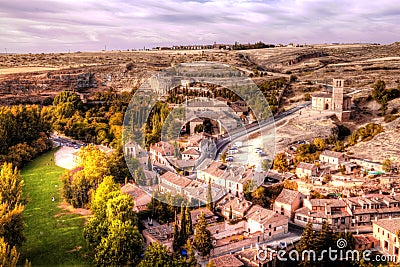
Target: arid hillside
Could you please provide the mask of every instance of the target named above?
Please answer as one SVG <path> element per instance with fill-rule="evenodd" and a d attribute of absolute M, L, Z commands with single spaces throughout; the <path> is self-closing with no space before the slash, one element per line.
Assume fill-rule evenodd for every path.
<path fill-rule="evenodd" d="M 158 71 L 182 62 L 205 61 L 213 61 L 228 64 L 244 71 L 256 81 L 281 77 L 292 78 L 293 82 L 283 98 L 283 105 L 289 105 L 303 99 L 304 92 L 313 92 L 323 89 L 322 84 L 329 83 L 333 77 L 341 77 L 346 79 L 346 87 L 350 90 L 362 89 L 360 97 L 367 96 L 372 85 L 378 78 L 386 80 L 388 86 L 397 86 L 400 69 L 400 43 L 388 45 L 356 44 L 352 45 L 314 45 L 299 47 L 281 47 L 251 50 L 230 51 L 220 50 L 134 51 L 84 52 L 49 54 L 13 54 L 0 56 L 0 103 L 5 104 L 28 103 L 41 103 L 46 100 L 51 101 L 52 97 L 63 90 L 75 90 L 90 97 L 94 92 L 111 90 L 118 91 L 129 91 L 140 86 L 143 81 Z"/>

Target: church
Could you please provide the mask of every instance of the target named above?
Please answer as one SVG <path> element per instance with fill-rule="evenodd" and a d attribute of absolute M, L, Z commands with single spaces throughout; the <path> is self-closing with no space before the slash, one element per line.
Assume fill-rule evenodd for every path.
<path fill-rule="evenodd" d="M 350 96 L 344 94 L 344 79 L 333 79 L 332 92 L 320 93 L 316 94 L 312 96 L 312 109 L 322 111 L 329 111 L 334 112 L 340 121 L 347 121 L 351 119 L 351 110 L 352 100 Z"/>

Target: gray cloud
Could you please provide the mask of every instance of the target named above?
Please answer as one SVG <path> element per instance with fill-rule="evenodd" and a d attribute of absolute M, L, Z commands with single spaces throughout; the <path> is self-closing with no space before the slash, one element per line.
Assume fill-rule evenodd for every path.
<path fill-rule="evenodd" d="M 224 42 L 253 42 L 261 40 L 270 43 L 287 43 L 291 42 L 308 43 L 339 42 L 372 42 L 389 43 L 399 40 L 397 24 L 400 19 L 400 6 L 396 0 L 369 1 L 355 0 L 267 0 L 263 1 L 251 0 L 199 0 L 195 1 L 173 0 L 158 1 L 152 0 L 127 2 L 122 0 L 72 0 L 68 1 L 58 0 L 35 0 L 29 1 L 16 0 L 3 3 L 0 7 L 0 26 L 2 30 L 0 42 L 10 52 L 35 52 L 101 50 L 106 44 L 109 49 L 129 49 L 164 45 Z"/>

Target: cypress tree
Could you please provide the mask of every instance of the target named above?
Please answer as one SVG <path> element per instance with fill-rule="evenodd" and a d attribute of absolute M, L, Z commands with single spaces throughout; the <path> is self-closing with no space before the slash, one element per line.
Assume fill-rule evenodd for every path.
<path fill-rule="evenodd" d="M 201 213 L 200 219 L 196 225 L 196 229 L 194 239 L 194 243 L 193 245 L 196 250 L 197 248 L 197 250 L 202 257 L 209 255 L 213 247 L 211 234 L 209 230 L 208 231 L 207 226 L 205 218 L 204 213 Z"/>
<path fill-rule="evenodd" d="M 209 179 L 207 190 L 207 203 L 206 207 L 213 212 L 214 211 L 212 195 L 211 182 Z"/>
<path fill-rule="evenodd" d="M 193 235 L 193 228 L 191 214 L 188 206 L 186 206 L 186 232 L 188 236 Z"/>
<path fill-rule="evenodd" d="M 306 250 L 309 250 L 314 249 L 314 232 L 313 227 L 311 222 L 308 222 L 303 232 L 300 240 L 297 246 L 296 245 L 296 249 L 299 253 L 299 255 L 302 255 L 302 252 Z M 305 260 L 301 262 L 300 261 L 299 266 L 310 266 L 309 259 L 304 259 Z"/>
<path fill-rule="evenodd" d="M 175 220 L 173 228 L 174 232 L 173 230 L 173 251 L 175 252 L 179 252 L 180 248 L 180 234 L 179 232 L 177 219 L 176 212 L 175 213 Z"/>
<path fill-rule="evenodd" d="M 187 224 L 186 209 L 183 203 L 181 206 L 181 214 L 180 219 L 181 217 L 180 230 L 180 246 L 183 246 L 186 242 L 188 238 L 187 229 Z"/>

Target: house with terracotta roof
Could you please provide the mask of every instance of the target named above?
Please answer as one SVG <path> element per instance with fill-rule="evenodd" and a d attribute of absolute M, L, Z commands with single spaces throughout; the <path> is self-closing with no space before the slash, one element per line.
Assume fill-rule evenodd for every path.
<path fill-rule="evenodd" d="M 352 215 L 348 212 L 346 202 L 340 199 L 311 199 L 307 198 L 303 200 L 303 207 L 295 211 L 294 223 L 300 225 L 304 227 L 308 222 L 312 222 L 314 229 L 321 229 L 324 222 L 327 221 L 331 226 L 333 230 L 339 231 L 343 231 L 346 229 L 350 229 Z"/>
<path fill-rule="evenodd" d="M 169 192 L 173 194 L 184 194 L 184 188 L 189 185 L 192 181 L 191 179 L 187 178 L 186 177 L 173 172 L 167 171 L 167 172 L 160 176 L 159 183 L 159 190 L 163 192 Z"/>
<path fill-rule="evenodd" d="M 153 162 L 157 162 L 164 165 L 168 166 L 169 164 L 167 157 L 173 157 L 174 153 L 174 147 L 170 144 L 167 142 L 161 141 L 159 142 L 151 145 L 149 150 L 151 158 Z"/>
<path fill-rule="evenodd" d="M 200 156 L 200 152 L 196 149 L 192 148 L 188 148 L 190 149 L 187 149 L 181 153 L 182 155 L 182 160 L 195 160 L 199 158 Z"/>
<path fill-rule="evenodd" d="M 201 180 L 207 183 L 210 182 L 218 187 L 218 186 L 227 190 L 227 192 L 233 194 L 237 196 L 242 196 L 243 194 L 245 185 L 252 180 L 256 184 L 261 184 L 264 179 L 264 175 L 251 168 L 246 168 L 243 166 L 238 167 L 236 166 L 228 166 L 222 162 L 216 161 L 212 161 L 210 164 L 208 161 L 204 168 L 201 164 L 197 169 L 197 179 Z"/>
<path fill-rule="evenodd" d="M 133 198 L 135 206 L 134 207 L 134 211 L 138 212 L 140 211 L 147 210 L 147 204 L 150 203 L 151 199 L 151 195 L 143 190 L 143 189 L 132 183 L 128 183 L 121 187 L 121 192 L 129 195 Z"/>
<path fill-rule="evenodd" d="M 189 184 L 184 188 L 183 189 L 183 193 L 187 198 L 189 202 L 190 203 L 195 206 L 201 206 L 207 204 L 208 200 L 208 184 L 197 180 L 191 180 L 191 183 Z M 212 185 L 211 186 L 211 194 L 213 202 L 216 202 L 226 194 L 226 191 L 222 188 Z"/>
<path fill-rule="evenodd" d="M 287 217 L 291 220 L 293 220 L 295 213 L 295 211 L 299 209 L 300 208 L 302 204 L 303 196 L 300 192 L 292 190 L 286 189 L 284 188 L 282 191 L 275 200 L 273 210 L 277 213 L 278 213 Z"/>
<path fill-rule="evenodd" d="M 317 175 L 318 167 L 314 164 L 302 162 L 300 162 L 296 168 L 295 174 L 296 172 L 297 177 L 301 178 L 306 177 L 310 177 L 315 176 Z"/>
<path fill-rule="evenodd" d="M 173 234 L 173 223 L 169 223 L 167 224 L 159 225 L 145 229 L 142 233 L 145 240 L 146 246 L 146 247 L 155 242 L 164 245 L 169 249 L 172 250 Z"/>
<path fill-rule="evenodd" d="M 362 229 L 365 231 L 372 231 L 372 223 L 377 220 L 392 218 L 400 218 L 400 197 L 396 195 L 391 195 L 372 194 L 359 197 L 354 197 L 339 199 L 311 199 L 307 198 L 303 200 L 303 207 L 295 211 L 295 216 L 294 221 L 297 225 L 305 226 L 308 221 L 312 222 L 315 229 L 320 229 L 324 221 L 327 220 L 331 225 L 333 229 L 338 231 Z"/>
<path fill-rule="evenodd" d="M 230 219 L 229 215 L 231 210 L 232 210 L 232 217 L 231 219 L 242 218 L 243 218 L 252 205 L 252 202 L 248 201 L 242 197 L 237 197 L 231 194 L 228 194 L 222 198 L 217 202 L 215 207 L 217 211 L 219 211 L 226 219 Z"/>
<path fill-rule="evenodd" d="M 281 215 L 276 213 L 271 210 L 266 209 L 258 205 L 253 205 L 246 213 L 247 224 L 246 225 L 248 233 L 253 233 L 260 232 L 261 234 L 262 240 L 268 239 L 274 237 L 288 233 L 288 224 L 289 220 L 288 217 Z"/>
<path fill-rule="evenodd" d="M 379 240 L 374 237 L 373 234 L 355 234 L 353 235 L 354 241 L 355 249 L 363 251 L 366 250 L 370 250 L 375 249 L 375 247 L 379 245 Z"/>
<path fill-rule="evenodd" d="M 385 219 L 381 220 L 373 221 L 373 235 L 378 241 L 380 251 L 385 254 L 391 255 L 396 257 L 396 262 L 400 262 L 400 243 L 397 234 L 400 228 L 400 218 L 393 219 L 389 218 L 390 219 Z"/>
<path fill-rule="evenodd" d="M 193 226 L 195 226 L 198 222 L 202 213 L 204 214 L 205 218 L 207 224 L 211 224 L 216 222 L 218 217 L 210 210 L 209 209 L 205 207 L 200 207 L 202 208 L 195 209 L 190 211 L 192 223 Z M 180 215 L 179 213 L 178 218 L 180 221 Z"/>
<path fill-rule="evenodd" d="M 243 262 L 242 262 L 233 255 L 231 254 L 227 254 L 215 258 L 211 258 L 209 262 L 213 262 L 215 266 L 222 267 L 241 267 L 245 266 Z"/>

